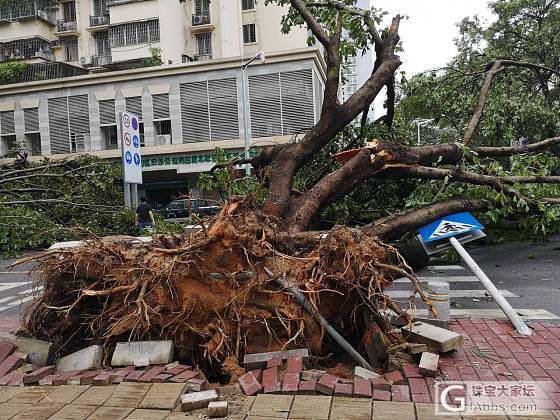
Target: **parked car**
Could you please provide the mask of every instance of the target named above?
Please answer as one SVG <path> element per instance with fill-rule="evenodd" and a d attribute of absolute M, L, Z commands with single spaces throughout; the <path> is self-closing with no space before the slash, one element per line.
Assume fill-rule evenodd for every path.
<path fill-rule="evenodd" d="M 172 201 L 162 208 L 156 211 L 165 219 L 180 218 L 186 218 L 193 214 L 200 216 L 208 216 L 217 214 L 221 209 L 217 202 L 212 200 L 198 199 L 178 199 Z"/>

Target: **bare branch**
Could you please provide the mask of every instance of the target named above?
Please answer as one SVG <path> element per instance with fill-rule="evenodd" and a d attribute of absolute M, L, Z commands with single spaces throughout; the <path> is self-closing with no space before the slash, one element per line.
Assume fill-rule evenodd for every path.
<path fill-rule="evenodd" d="M 524 146 L 510 147 L 476 147 L 471 150 L 476 153 L 481 157 L 506 157 L 540 151 L 558 144 L 560 144 L 560 137 L 551 137 L 553 138 L 546 139 L 542 141 Z"/>

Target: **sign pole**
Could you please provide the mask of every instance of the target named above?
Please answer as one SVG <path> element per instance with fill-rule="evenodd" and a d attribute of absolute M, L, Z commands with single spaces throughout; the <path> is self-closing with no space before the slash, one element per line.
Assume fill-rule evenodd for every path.
<path fill-rule="evenodd" d="M 139 199 L 138 194 L 138 184 L 131 184 L 131 190 L 132 188 L 131 195 L 131 206 L 133 209 L 137 207 L 139 203 L 138 204 Z"/>
<path fill-rule="evenodd" d="M 132 206 L 131 201 L 131 197 L 130 184 L 126 182 L 123 182 L 124 192 L 124 199 L 125 207 L 127 208 L 131 208 Z"/>
<path fill-rule="evenodd" d="M 524 322 L 487 276 L 467 252 L 458 240 L 454 237 L 449 237 L 449 241 L 453 247 L 480 281 L 515 327 L 518 333 L 522 335 L 529 336 L 533 335 L 532 331 Z"/>

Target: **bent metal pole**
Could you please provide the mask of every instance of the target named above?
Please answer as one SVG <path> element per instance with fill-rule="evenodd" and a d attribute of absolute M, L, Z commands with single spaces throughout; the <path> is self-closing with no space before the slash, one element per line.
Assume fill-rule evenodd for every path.
<path fill-rule="evenodd" d="M 522 335 L 529 336 L 533 335 L 532 330 L 527 326 L 516 312 L 491 281 L 455 237 L 450 237 L 449 240 L 454 249 L 458 252 L 460 256 L 480 281 L 515 327 L 518 333 Z"/>

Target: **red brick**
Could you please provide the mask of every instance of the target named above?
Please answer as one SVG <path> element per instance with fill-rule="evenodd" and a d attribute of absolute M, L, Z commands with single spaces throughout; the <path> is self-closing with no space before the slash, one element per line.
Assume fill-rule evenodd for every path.
<path fill-rule="evenodd" d="M 370 380 L 358 378 L 354 378 L 354 394 L 356 397 L 360 397 L 371 398 L 372 396 L 372 385 Z"/>
<path fill-rule="evenodd" d="M 184 365 L 180 364 L 178 365 L 173 367 L 165 370 L 163 373 L 166 374 L 170 374 L 173 376 L 179 375 L 187 370 L 191 369 L 191 367 L 187 365 Z"/>
<path fill-rule="evenodd" d="M 514 352 L 514 357 L 522 364 L 531 363 L 535 363 L 533 358 L 529 353 L 525 352 Z"/>
<path fill-rule="evenodd" d="M 195 377 L 186 381 L 186 391 L 189 392 L 198 392 L 207 390 L 209 386 L 209 384 L 206 378 L 201 378 Z"/>
<path fill-rule="evenodd" d="M 282 382 L 282 394 L 297 394 L 299 389 L 299 373 L 294 373 L 286 372 L 284 375 L 284 379 Z"/>
<path fill-rule="evenodd" d="M 151 379 L 151 382 L 154 383 L 162 383 L 166 382 L 174 376 L 171 374 L 159 374 Z"/>
<path fill-rule="evenodd" d="M 550 356 L 551 353 L 555 353 L 559 350 L 547 342 L 545 343 L 541 343 L 537 344 L 537 347 L 550 357 Z"/>
<path fill-rule="evenodd" d="M 353 393 L 353 385 L 351 384 L 341 383 L 337 383 L 335 387 L 334 394 L 334 396 L 351 397 L 352 397 Z"/>
<path fill-rule="evenodd" d="M 409 388 L 407 385 L 394 385 L 391 387 L 392 401 L 395 401 L 406 402 L 411 401 L 411 400 Z"/>
<path fill-rule="evenodd" d="M 303 370 L 303 358 L 301 357 L 289 357 L 287 360 L 287 367 L 286 372 L 291 373 L 295 373 L 300 374 Z"/>
<path fill-rule="evenodd" d="M 57 386 L 62 385 L 66 385 L 68 380 L 73 377 L 76 376 L 82 372 L 83 371 L 77 370 L 73 370 L 75 371 L 70 371 L 59 375 L 54 379 L 52 381 L 52 385 Z"/>
<path fill-rule="evenodd" d="M 548 357 L 552 360 L 558 365 L 559 365 L 558 367 L 560 367 L 560 358 L 560 353 L 551 353 L 547 352 Z"/>
<path fill-rule="evenodd" d="M 527 348 L 527 353 L 531 355 L 534 358 L 540 358 L 547 357 L 545 353 L 541 350 L 537 348 L 529 348 L 528 350 Z"/>
<path fill-rule="evenodd" d="M 92 383 L 97 386 L 104 385 L 109 385 L 111 382 L 111 378 L 112 372 L 110 371 L 103 371 L 98 374 L 98 375 L 94 377 Z"/>
<path fill-rule="evenodd" d="M 195 371 L 191 370 L 187 370 L 178 375 L 177 375 L 170 379 L 171 382 L 182 383 L 183 383 L 190 379 L 195 377 L 198 373 Z"/>
<path fill-rule="evenodd" d="M 135 370 L 134 366 L 130 366 L 123 368 L 112 372 L 111 378 L 111 382 L 114 383 L 119 383 L 123 382 L 126 376 L 131 372 Z"/>
<path fill-rule="evenodd" d="M 238 382 L 241 388 L 245 394 L 250 396 L 256 394 L 263 389 L 255 376 L 252 372 L 249 372 L 239 378 L 238 377 Z"/>
<path fill-rule="evenodd" d="M 508 343 L 507 348 L 513 353 L 519 353 L 524 352 L 527 350 L 524 348 L 516 342 L 514 343 Z"/>
<path fill-rule="evenodd" d="M 397 371 L 393 371 L 384 375 L 384 377 L 389 384 L 394 385 L 406 384 L 406 380 L 402 376 L 401 372 Z"/>
<path fill-rule="evenodd" d="M 536 346 L 531 339 L 527 338 L 516 338 L 516 342 L 522 346 L 523 348 L 527 349 L 531 348 L 535 348 Z"/>
<path fill-rule="evenodd" d="M 524 369 L 534 378 L 541 377 L 545 377 L 549 376 L 547 374 L 539 365 L 535 364 L 524 364 Z"/>
<path fill-rule="evenodd" d="M 135 371 L 131 371 L 125 376 L 124 381 L 127 382 L 137 382 L 140 377 L 144 375 L 145 371 L 139 370 L 133 370 Z M 177 382 L 185 382 L 185 380 L 181 380 Z M 176 378 L 172 378 L 172 380 L 174 379 Z"/>
<path fill-rule="evenodd" d="M 321 378 L 317 383 L 316 390 L 321 393 L 327 395 L 332 395 L 339 379 L 339 378 L 330 374 L 326 373 L 321 376 Z"/>
<path fill-rule="evenodd" d="M 9 356 L 16 350 L 16 346 L 10 343 L 6 342 L 0 342 L 0 364 Z"/>
<path fill-rule="evenodd" d="M 302 381 L 300 384 L 299 390 L 299 394 L 304 395 L 315 395 L 316 393 L 316 385 L 317 381 L 315 380 L 310 380 L 308 381 Z"/>
<path fill-rule="evenodd" d="M 250 371 L 257 380 L 257 381 L 261 381 L 262 379 L 262 369 L 255 369 Z"/>
<path fill-rule="evenodd" d="M 459 380 L 461 379 L 459 369 L 455 367 L 443 366 L 440 369 L 445 376 L 447 380 Z"/>
<path fill-rule="evenodd" d="M 494 374 L 492 369 L 486 368 L 480 368 L 476 370 L 478 376 L 481 381 L 495 381 L 497 380 Z"/>
<path fill-rule="evenodd" d="M 0 378 L 6 375 L 13 370 L 15 370 L 23 364 L 24 360 L 20 357 L 12 354 L 13 355 L 8 356 L 0 365 Z"/>
<path fill-rule="evenodd" d="M 42 378 L 38 381 L 39 385 L 44 386 L 49 386 L 53 385 L 53 381 L 60 375 L 52 374 L 50 375 L 48 375 Z"/>
<path fill-rule="evenodd" d="M 519 370 L 511 370 L 511 372 L 514 378 L 519 381 L 529 380 L 529 381 L 533 380 L 532 376 L 526 371 L 523 369 Z"/>
<path fill-rule="evenodd" d="M 391 401 L 391 391 L 375 390 L 373 392 L 373 400 L 386 401 Z"/>
<path fill-rule="evenodd" d="M 423 378 L 410 378 L 408 382 L 409 387 L 412 394 L 423 394 L 423 393 L 427 394 L 428 392 L 428 388 L 426 382 Z"/>
<path fill-rule="evenodd" d="M 523 366 L 514 358 L 504 358 L 503 360 L 502 358 L 502 363 L 509 369 L 523 369 Z"/>
<path fill-rule="evenodd" d="M 267 366 L 266 364 L 267 369 L 275 367 L 281 368 L 283 364 L 283 363 L 282 359 L 272 359 L 267 361 Z"/>
<path fill-rule="evenodd" d="M 430 394 L 429 393 L 427 394 L 413 394 L 411 395 L 412 399 L 413 402 L 418 403 L 431 403 L 432 401 Z"/>
<path fill-rule="evenodd" d="M 20 374 L 16 371 L 12 371 L 6 375 L 1 378 L 0 379 L 0 386 L 6 386 L 10 384 L 13 381 L 18 378 L 22 381 L 22 375 Z"/>
<path fill-rule="evenodd" d="M 100 374 L 103 370 L 96 370 L 94 371 L 90 371 L 82 372 L 68 379 L 68 384 L 72 380 L 72 384 L 81 385 L 88 385 L 93 383 L 93 378 Z"/>
<path fill-rule="evenodd" d="M 271 393 L 280 391 L 281 387 L 280 388 L 280 383 L 278 380 L 278 367 L 273 367 L 263 371 L 262 376 L 262 384 L 264 388 L 264 393 Z"/>
<path fill-rule="evenodd" d="M 544 369 L 553 369 L 557 368 L 557 364 L 547 357 L 543 357 L 545 358 L 535 358 L 535 360 L 539 366 L 540 366 Z"/>
<path fill-rule="evenodd" d="M 506 347 L 502 346 L 495 346 L 494 349 L 495 352 L 498 357 L 503 358 L 512 358 L 514 357 L 512 353 Z"/>
<path fill-rule="evenodd" d="M 51 375 L 54 370 L 54 366 L 50 365 L 52 366 L 46 366 L 25 375 L 23 379 L 24 384 L 28 384 L 37 383 L 38 381 L 46 376 Z"/>
<path fill-rule="evenodd" d="M 371 378 L 372 390 L 390 391 L 390 387 L 391 387 L 390 383 L 385 380 L 381 378 L 373 378 L 372 380 Z"/>
<path fill-rule="evenodd" d="M 402 372 L 405 378 L 419 378 L 423 376 L 421 375 L 420 374 L 419 369 L 417 366 L 411 365 L 406 365 L 402 367 Z"/>
<path fill-rule="evenodd" d="M 155 366 L 157 367 L 153 367 L 150 369 L 143 375 L 138 379 L 138 382 L 151 382 L 152 379 L 165 371 L 165 367 L 161 366 Z"/>
<path fill-rule="evenodd" d="M 549 371 L 548 369 L 548 374 L 549 374 L 551 378 L 553 378 L 556 383 L 560 383 L 560 369 L 550 369 Z"/>

